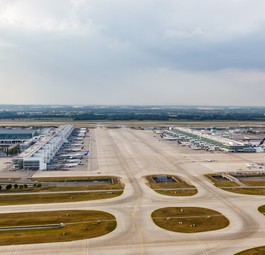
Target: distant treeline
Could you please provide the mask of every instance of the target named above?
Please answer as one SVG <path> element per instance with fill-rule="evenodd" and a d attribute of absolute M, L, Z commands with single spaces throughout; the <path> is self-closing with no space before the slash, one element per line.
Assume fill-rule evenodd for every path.
<path fill-rule="evenodd" d="M 39 113 L 41 112 L 33 113 L 35 112 L 0 111 L 0 119 L 13 120 L 25 119 L 46 120 L 60 119 L 69 120 L 95 120 L 104 121 L 102 120 L 117 121 L 121 120 L 128 121 L 132 120 L 143 121 L 147 120 L 154 121 L 207 121 L 214 120 L 227 121 L 265 121 L 265 117 L 264 112 L 256 112 L 247 110 L 243 111 L 242 110 L 238 111 L 232 110 L 230 111 L 226 109 L 213 111 L 215 110 L 208 111 L 195 109 L 177 110 L 160 109 L 156 110 L 148 109 L 133 109 L 126 110 L 122 109 L 116 110 L 105 109 L 105 111 L 101 109 L 97 110 L 93 109 L 94 111 L 85 112 L 83 111 L 78 112 L 68 111 L 56 111 L 48 112 Z"/>

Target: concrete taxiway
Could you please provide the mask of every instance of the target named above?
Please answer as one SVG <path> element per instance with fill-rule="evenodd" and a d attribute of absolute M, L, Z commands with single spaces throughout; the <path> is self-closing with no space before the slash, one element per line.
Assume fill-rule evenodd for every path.
<path fill-rule="evenodd" d="M 83 255 L 93 254 L 100 255 L 140 255 L 182 254 L 193 255 L 209 254 L 216 255 L 229 255 L 251 247 L 265 245 L 264 237 L 265 227 L 265 217 L 258 212 L 257 208 L 265 203 L 263 196 L 253 196 L 230 193 L 214 187 L 203 175 L 207 173 L 243 168 L 246 162 L 252 161 L 257 162 L 263 161 L 264 154 L 226 154 L 218 152 L 212 153 L 201 151 L 193 151 L 185 147 L 177 146 L 175 142 L 163 141 L 151 131 L 135 130 L 125 128 L 119 129 L 110 129 L 99 127 L 94 130 L 93 143 L 94 152 L 92 162 L 88 162 L 88 168 L 85 172 L 94 175 L 113 175 L 121 177 L 125 187 L 124 194 L 116 198 L 105 200 L 78 202 L 74 203 L 28 205 L 14 206 L 1 206 L 1 213 L 14 212 L 77 209 L 93 209 L 106 211 L 112 213 L 117 219 L 117 228 L 110 234 L 97 238 L 64 243 L 4 246 L 0 247 L 0 254 L 11 255 L 27 255 L 31 254 L 46 255 L 64 255 L 68 254 Z M 216 210 L 226 216 L 231 223 L 227 228 L 215 231 L 193 234 L 176 233 L 164 230 L 155 225 L 151 218 L 151 213 L 156 209 L 170 206 L 183 206 L 204 207 Z M 195 186 L 199 193 L 191 197 L 170 197 L 157 194 L 146 185 L 146 181 L 143 176 L 152 174 L 172 174 L 180 176 L 185 181 Z M 205 159 L 214 159 L 216 162 L 206 162 Z M 77 174 L 73 171 L 73 175 Z"/>

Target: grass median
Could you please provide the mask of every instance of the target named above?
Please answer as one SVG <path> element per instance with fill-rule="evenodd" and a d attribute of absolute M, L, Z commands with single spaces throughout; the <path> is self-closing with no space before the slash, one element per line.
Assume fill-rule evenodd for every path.
<path fill-rule="evenodd" d="M 91 192 L 81 192 L 73 193 L 69 192 L 65 193 L 61 193 L 51 192 L 51 194 L 43 194 L 39 193 L 35 194 L 3 195 L 0 196 L 0 206 L 9 205 L 35 204 L 53 203 L 76 202 L 82 201 L 102 199 L 106 199 L 113 198 L 119 196 L 124 192 L 122 191 L 99 191 L 93 192 L 95 191 Z"/>
<path fill-rule="evenodd" d="M 0 191 L 0 195 L 6 193 L 16 193 L 35 192 L 37 193 L 42 192 L 53 192 L 70 191 L 68 192 L 75 191 L 79 191 L 106 190 L 122 190 L 123 188 L 123 186 L 119 184 L 103 185 L 99 184 L 99 185 L 77 186 L 43 186 L 39 188 L 35 187 L 31 187 L 20 189 L 19 188 L 15 189 L 13 188 L 9 190 L 3 189 Z"/>
<path fill-rule="evenodd" d="M 27 244 L 42 243 L 61 242 L 65 242 L 83 239 L 93 238 L 107 234 L 114 230 L 117 224 L 114 216 L 106 212 L 99 211 L 79 210 L 68 210 L 66 211 L 56 211 L 34 212 L 0 214 L 0 245 L 10 245 Z M 48 226 L 52 224 L 58 224 L 62 227 L 50 229 L 34 229 L 38 226 Z M 26 226 L 30 228 L 26 230 L 11 230 L 15 227 L 24 227 Z"/>
<path fill-rule="evenodd" d="M 157 210 L 153 212 L 151 216 L 155 224 L 161 228 L 171 231 L 185 233 L 195 233 L 216 230 L 224 228 L 229 225 L 229 220 L 219 212 L 210 209 L 193 207 L 168 207 L 162 208 Z"/>
<path fill-rule="evenodd" d="M 196 188 L 192 189 L 188 189 L 174 190 L 175 189 L 171 190 L 154 190 L 158 193 L 162 195 L 173 196 L 192 196 L 196 194 L 198 193 L 196 192 L 198 192 Z"/>
<path fill-rule="evenodd" d="M 69 176 L 67 177 L 35 177 L 31 178 L 32 181 L 45 182 L 66 182 L 71 181 L 69 182 L 76 181 L 95 181 L 108 179 L 112 179 L 113 184 L 114 183 L 118 183 L 119 181 L 119 179 L 117 177 L 113 176 Z"/>
<path fill-rule="evenodd" d="M 261 246 L 263 247 L 258 247 L 250 249 L 243 251 L 240 252 L 235 254 L 236 255 L 264 255 L 265 253 L 265 246 Z"/>
<path fill-rule="evenodd" d="M 253 188 L 243 187 L 241 188 L 222 188 L 223 190 L 238 194 L 249 195 L 257 195 L 264 196 L 265 194 L 265 187 L 263 188 Z"/>
<path fill-rule="evenodd" d="M 232 181 L 229 180 L 225 181 L 224 180 L 220 181 L 216 179 L 216 177 L 220 177 L 220 175 L 214 174 L 209 174 L 205 176 L 212 181 L 215 186 L 223 190 L 234 193 L 238 194 L 249 195 L 259 195 L 264 196 L 265 194 L 265 181 L 263 180 L 247 180 L 241 181 L 245 186 L 240 186 L 236 183 Z"/>

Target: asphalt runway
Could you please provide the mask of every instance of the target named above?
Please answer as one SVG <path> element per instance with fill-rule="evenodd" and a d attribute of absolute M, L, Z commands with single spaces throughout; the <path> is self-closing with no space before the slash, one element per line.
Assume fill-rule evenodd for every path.
<path fill-rule="evenodd" d="M 94 130 L 92 147 L 97 151 L 93 154 L 93 161 L 85 171 L 90 174 L 111 175 L 122 177 L 122 182 L 126 185 L 124 195 L 112 199 L 71 203 L 10 206 L 1 206 L 1 213 L 14 212 L 77 209 L 92 209 L 110 212 L 116 217 L 118 225 L 116 229 L 110 234 L 97 238 L 66 243 L 58 243 L 5 246 L 0 247 L 0 254 L 11 255 L 26 255 L 30 254 L 47 255 L 64 255 L 68 254 L 81 255 L 126 255 L 158 255 L 176 254 L 191 255 L 195 254 L 220 255 L 229 255 L 251 247 L 265 245 L 264 235 L 265 229 L 265 217 L 258 212 L 257 208 L 265 203 L 264 197 L 235 194 L 221 190 L 213 186 L 203 175 L 207 173 L 243 168 L 247 162 L 264 162 L 264 154 L 235 154 L 213 153 L 201 151 L 194 151 L 176 144 L 176 142 L 163 141 L 151 131 L 135 130 L 126 128 L 118 129 L 110 129 L 99 127 Z M 156 209 L 170 206 L 193 206 L 210 208 L 223 214 L 229 219 L 230 225 L 224 229 L 194 234 L 177 233 L 164 230 L 155 225 L 151 218 L 151 213 Z M 191 197 L 170 197 L 157 194 L 147 186 L 144 176 L 152 174 L 172 174 L 180 176 L 185 181 L 195 186 L 199 193 Z M 206 162 L 206 159 L 213 159 L 217 162 Z M 77 174 L 73 170 L 73 175 Z"/>

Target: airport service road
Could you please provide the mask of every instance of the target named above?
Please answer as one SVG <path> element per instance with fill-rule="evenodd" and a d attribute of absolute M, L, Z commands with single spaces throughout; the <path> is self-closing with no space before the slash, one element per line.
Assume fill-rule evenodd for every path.
<path fill-rule="evenodd" d="M 30 254 L 47 255 L 63 255 L 67 254 L 84 255 L 92 254 L 101 255 L 137 255 L 142 254 L 155 255 L 168 254 L 199 255 L 203 254 L 220 255 L 229 255 L 247 248 L 264 245 L 265 217 L 257 211 L 257 207 L 265 203 L 264 197 L 242 195 L 226 192 L 213 186 L 204 178 L 203 174 L 218 171 L 224 168 L 242 168 L 249 159 L 249 154 L 244 159 L 244 154 L 234 154 L 210 153 L 194 151 L 178 146 L 173 142 L 162 141 L 151 132 L 127 129 L 114 129 L 96 128 L 95 133 L 98 161 L 99 172 L 103 175 L 116 175 L 121 177 L 126 186 L 123 196 L 107 200 L 90 201 L 73 203 L 8 206 L 1 207 L 1 212 L 37 211 L 75 209 L 93 209 L 106 211 L 112 213 L 117 219 L 118 225 L 116 230 L 109 234 L 98 238 L 67 243 L 59 243 L 28 245 L 10 246 L 0 247 L 0 254 L 11 255 L 26 255 Z M 158 208 L 169 206 L 191 206 L 204 207 L 216 210 L 223 214 L 232 222 L 226 229 L 195 234 L 186 234 L 170 232 L 159 228 L 152 222 L 150 214 Z M 148 187 L 142 177 L 151 174 L 172 174 L 177 175 L 198 188 L 198 194 L 192 197 L 169 197 L 157 194 Z M 255 160 L 262 162 L 263 154 L 255 155 Z M 205 159 L 214 159 L 218 162 L 205 162 Z"/>

